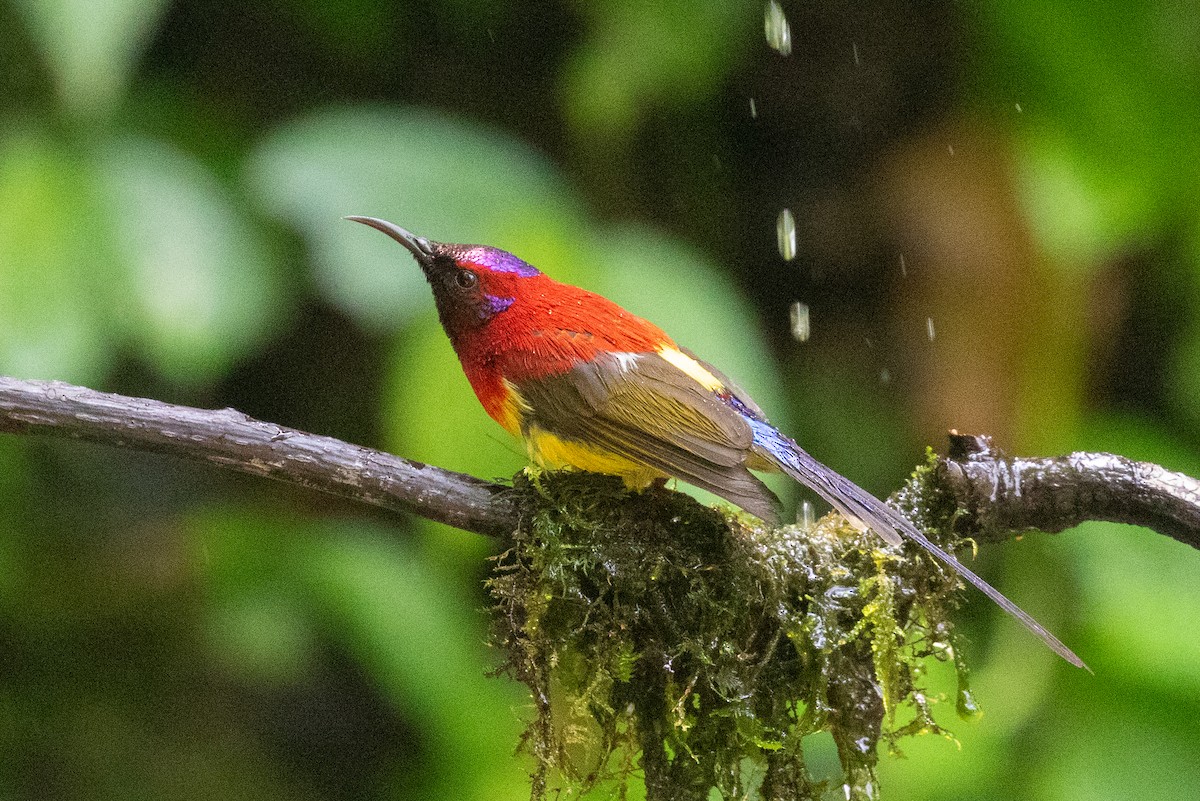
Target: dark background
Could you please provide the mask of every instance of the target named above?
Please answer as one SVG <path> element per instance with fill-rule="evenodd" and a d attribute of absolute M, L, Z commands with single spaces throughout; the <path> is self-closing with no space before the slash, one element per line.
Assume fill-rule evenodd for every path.
<path fill-rule="evenodd" d="M 614 297 L 729 373 L 813 453 L 880 494 L 892 491 L 950 427 L 992 434 L 1004 449 L 1027 455 L 1106 449 L 1200 474 L 1200 12 L 1184 1 L 786 2 L 791 54 L 766 46 L 763 4 L 728 0 L 401 3 L 384 0 L 0 0 L 0 371 L 249 414 L 486 477 L 512 475 L 523 454 L 478 408 L 433 317 L 430 299 L 406 253 L 378 234 L 339 220 L 344 213 L 380 215 L 435 239 L 502 245 L 554 275 Z M 81 444 L 6 439 L 0 453 L 0 797 L 52 799 L 515 799 L 527 797 L 526 761 L 512 756 L 528 701 L 509 680 L 484 678 L 498 657 L 483 648 L 486 556 L 495 546 L 482 538 L 195 465 Z M 935 736 L 906 741 L 906 759 L 883 759 L 884 797 L 938 799 L 1193 797 L 1200 792 L 1197 553 L 1142 529 L 1092 524 L 1055 537 L 1036 535 L 981 553 L 978 570 L 1059 634 L 1094 667 L 1095 676 L 1068 667 L 972 592 L 962 614 L 983 720 L 958 721 L 949 701 L 937 710 L 960 744 Z M 797 256 L 780 258 L 775 221 L 785 207 L 796 219 Z M 810 307 L 812 337 L 800 343 L 788 331 L 792 302 Z M 833 746 L 817 737 L 805 749 L 836 780 Z M 929 685 L 952 696 L 952 673 L 933 663 Z"/>

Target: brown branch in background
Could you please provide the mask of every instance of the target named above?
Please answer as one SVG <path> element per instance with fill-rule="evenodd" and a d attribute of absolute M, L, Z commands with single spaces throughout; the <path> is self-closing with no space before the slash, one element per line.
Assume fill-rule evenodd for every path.
<path fill-rule="evenodd" d="M 169 454 L 270 478 L 397 511 L 409 512 L 471 532 L 504 538 L 518 526 L 518 507 L 500 485 L 323 436 L 314 435 L 256 420 L 232 409 L 206 410 L 100 392 L 60 382 L 29 381 L 0 377 L 0 432 L 74 438 L 132 449 Z M 1015 531 L 1038 530 L 1055 533 L 1087 520 L 1106 520 L 1142 525 L 1200 549 L 1200 482 L 1156 465 L 1109 454 L 1077 453 L 1062 457 L 1035 459 L 1004 457 L 988 439 L 951 434 L 951 455 L 940 460 L 937 481 L 971 516 L 977 538 L 994 541 L 1008 538 Z"/>
<path fill-rule="evenodd" d="M 993 541 L 1009 538 L 1013 532 L 1034 531 L 1056 533 L 1090 520 L 1117 522 L 1143 526 L 1200 549 L 1200 482 L 1183 474 L 1169 471 L 1159 465 L 1105 453 L 1073 453 L 1065 456 L 1042 458 L 1009 457 L 995 448 L 989 437 L 950 433 L 950 456 L 940 460 L 937 480 L 971 516 L 972 537 Z"/>
<path fill-rule="evenodd" d="M 499 537 L 508 535 L 517 527 L 517 510 L 502 486 L 360 446 L 259 421 L 232 409 L 206 410 L 101 392 L 56 381 L 29 381 L 0 377 L 0 432 L 74 438 L 131 449 L 175 455 L 246 473 L 263 476 L 397 511 L 408 512 L 472 532 Z"/>

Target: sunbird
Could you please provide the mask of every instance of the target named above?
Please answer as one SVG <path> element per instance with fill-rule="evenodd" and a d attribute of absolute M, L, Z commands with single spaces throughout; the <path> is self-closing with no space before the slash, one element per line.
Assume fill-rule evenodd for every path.
<path fill-rule="evenodd" d="M 673 477 L 709 491 L 771 524 L 779 523 L 779 498 L 751 471 L 781 471 L 816 492 L 860 529 L 870 529 L 894 547 L 907 538 L 931 553 L 1001 606 L 1071 664 L 1086 667 L 1079 657 L 1022 609 L 928 538 L 896 510 L 819 461 L 774 427 L 753 400 L 724 374 L 673 341 L 663 330 L 599 295 L 554 280 L 511 253 L 489 246 L 440 243 L 414 234 L 390 222 L 372 217 L 348 216 L 388 235 L 411 252 L 432 289 L 440 322 L 483 409 L 506 430 L 524 441 L 531 461 L 548 469 L 570 468 L 620 476 L 630 489 L 641 489 Z"/>

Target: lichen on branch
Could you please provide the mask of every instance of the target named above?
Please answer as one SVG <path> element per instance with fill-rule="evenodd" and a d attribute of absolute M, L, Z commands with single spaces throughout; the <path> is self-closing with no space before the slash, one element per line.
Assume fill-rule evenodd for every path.
<path fill-rule="evenodd" d="M 523 744 L 535 760 L 534 800 L 557 788 L 582 793 L 604 789 L 624 798 L 624 787 L 641 775 L 648 799 L 708 799 L 713 787 L 725 798 L 807 799 L 820 797 L 830 780 L 812 776 L 805 760 L 804 737 L 828 730 L 836 743 L 849 798 L 874 798 L 877 745 L 910 734 L 936 730 L 921 677 L 924 657 L 954 658 L 952 614 L 961 588 L 956 577 L 918 549 L 893 550 L 832 514 L 810 527 L 790 526 L 772 530 L 663 489 L 629 494 L 617 479 L 586 474 L 526 472 L 515 477 L 514 492 L 524 514 L 508 550 L 497 556 L 489 585 L 494 601 L 494 641 L 506 654 L 505 670 L 528 686 L 536 703 Z M 963 669 L 959 697 L 969 702 Z"/>

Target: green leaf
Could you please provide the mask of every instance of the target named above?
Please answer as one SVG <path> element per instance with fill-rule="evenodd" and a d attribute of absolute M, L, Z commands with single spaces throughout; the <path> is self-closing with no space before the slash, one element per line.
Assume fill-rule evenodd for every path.
<path fill-rule="evenodd" d="M 153 34 L 167 6 L 167 0 L 15 0 L 15 6 L 23 14 L 32 33 L 53 70 L 62 100 L 71 111 L 85 115 L 109 110 L 120 100 L 143 49 Z"/>
<path fill-rule="evenodd" d="M 731 62 L 752 40 L 748 33 L 761 25 L 761 6 L 740 0 L 670 0 L 653 3 L 607 0 L 579 5 L 586 19 L 587 35 L 565 68 L 566 111 L 577 133 L 588 136 L 627 136 L 647 107 L 689 104 L 715 93 L 725 79 Z"/>
<path fill-rule="evenodd" d="M 982 4 L 981 17 L 986 27 L 979 79 L 988 88 L 997 106 L 1022 109 L 1006 118 L 1017 132 L 1017 149 L 1032 222 L 1060 261 L 1087 264 L 1110 252 L 1115 243 L 1146 235 L 1179 203 L 1191 206 L 1200 168 L 1200 115 L 1193 113 L 1200 103 L 1200 58 L 1195 43 L 1194 15 L 1185 10 L 1186 4 L 1164 4 L 1146 0 L 1099 5 L 1082 0 L 1007 0 Z"/>
<path fill-rule="evenodd" d="M 235 200 L 198 161 L 164 144 L 148 139 L 126 137 L 108 143 L 97 152 L 98 172 L 126 266 L 127 312 L 121 321 L 163 373 L 175 379 L 193 380 L 212 379 L 259 340 L 278 314 L 281 293 L 274 256 L 263 237 L 235 204 Z"/>
<path fill-rule="evenodd" d="M 302 119 L 277 132 L 258 147 L 248 167 L 248 182 L 269 212 L 297 229 L 312 248 L 319 291 L 362 324 L 391 331 L 427 305 L 423 278 L 405 251 L 386 237 L 339 218 L 351 213 L 383 217 L 423 235 L 444 241 L 526 244 L 526 253 L 551 261 L 563 256 L 552 247 L 578 220 L 576 205 L 548 162 L 522 143 L 490 130 L 425 111 L 380 109 L 322 112 Z"/>
<path fill-rule="evenodd" d="M 0 371 L 20 377 L 58 379 L 87 384 L 101 378 L 108 364 L 111 336 L 101 313 L 117 270 L 107 225 L 88 164 L 36 132 L 13 134 L 0 142 L 0 259 Z"/>
<path fill-rule="evenodd" d="M 1124 167 L 1114 167 L 1110 160 L 1089 152 L 1064 132 L 1046 127 L 1032 127 L 1024 131 L 1017 144 L 1018 183 L 1030 223 L 1044 247 L 1064 266 L 1094 265 L 1126 243 L 1143 235 L 1155 222 L 1162 187 L 1146 182 L 1143 176 Z"/>

